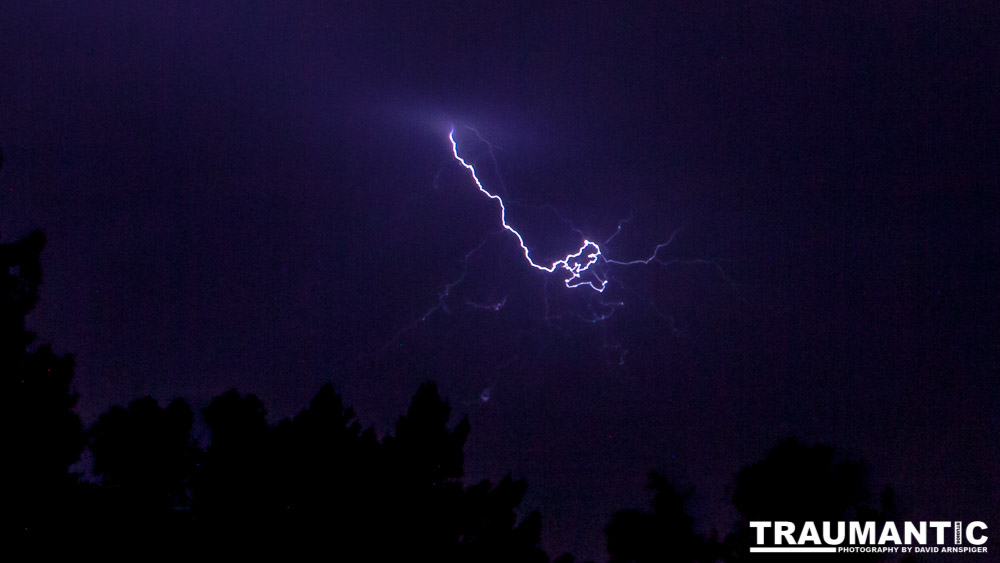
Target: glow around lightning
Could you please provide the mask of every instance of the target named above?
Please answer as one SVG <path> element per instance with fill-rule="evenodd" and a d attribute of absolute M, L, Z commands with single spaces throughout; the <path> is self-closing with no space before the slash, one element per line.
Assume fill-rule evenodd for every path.
<path fill-rule="evenodd" d="M 564 281 L 566 288 L 586 286 L 597 292 L 603 292 L 609 281 L 591 268 L 596 264 L 603 263 L 625 266 L 647 264 L 657 259 L 657 255 L 661 249 L 669 245 L 673 238 L 656 246 L 655 250 L 649 258 L 626 261 L 613 260 L 606 257 L 599 244 L 587 238 L 583 239 L 580 247 L 574 252 L 547 265 L 532 259 L 531 252 L 522 235 L 507 222 L 507 211 L 503 198 L 487 190 L 478 176 L 474 165 L 459 156 L 454 127 L 449 131 L 449 138 L 455 160 L 468 170 L 479 191 L 499 204 L 500 218 L 503 228 L 513 234 L 521 248 L 524 256 L 529 265 L 536 269 L 549 273 L 555 273 L 558 269 L 570 275 Z M 609 242 L 621 231 L 622 225 L 626 220 L 619 222 L 618 228 L 605 243 Z M 593 281 L 582 278 L 588 272 L 594 277 Z"/>

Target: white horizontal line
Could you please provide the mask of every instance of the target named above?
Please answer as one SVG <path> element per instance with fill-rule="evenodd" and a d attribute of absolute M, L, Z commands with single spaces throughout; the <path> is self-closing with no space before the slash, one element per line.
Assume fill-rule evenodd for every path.
<path fill-rule="evenodd" d="M 836 547 L 750 547 L 750 552 L 753 553 L 835 553 L 837 549 Z"/>

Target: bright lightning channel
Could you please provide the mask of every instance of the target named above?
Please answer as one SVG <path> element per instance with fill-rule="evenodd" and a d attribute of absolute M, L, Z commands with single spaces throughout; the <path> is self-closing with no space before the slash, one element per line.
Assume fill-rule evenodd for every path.
<path fill-rule="evenodd" d="M 496 200 L 500 208 L 502 226 L 516 237 L 526 259 L 531 266 L 551 274 L 558 269 L 564 270 L 571 275 L 563 281 L 568 289 L 585 285 L 598 292 L 603 292 L 607 285 L 607 280 L 598 278 L 598 283 L 581 279 L 583 275 L 603 255 L 600 246 L 596 243 L 585 238 L 580 248 L 574 253 L 569 254 L 547 266 L 536 262 L 531 258 L 529 250 L 521 234 L 506 221 L 506 208 L 502 198 L 498 195 L 490 192 L 485 188 L 478 176 L 474 166 L 463 159 L 458 153 L 457 143 L 454 137 L 454 127 L 448 132 L 454 158 L 469 171 L 473 180 L 480 191 L 491 199 Z M 584 255 L 586 260 L 580 260 Z"/>
<path fill-rule="evenodd" d="M 477 174 L 475 167 L 460 156 L 455 138 L 455 130 L 453 126 L 448 134 L 455 160 L 468 170 L 480 192 L 499 203 L 501 223 L 504 228 L 515 236 L 529 265 L 537 269 L 551 274 L 558 270 L 563 270 L 570 275 L 563 281 L 567 288 L 586 286 L 597 292 L 603 293 L 609 281 L 590 268 L 599 262 L 626 266 L 642 264 L 648 264 L 654 260 L 659 262 L 657 255 L 660 250 L 670 244 L 677 233 L 673 234 L 668 241 L 657 245 L 653 253 L 649 258 L 626 261 L 611 260 L 606 257 L 598 243 L 585 238 L 577 251 L 547 265 L 534 261 L 522 235 L 506 221 L 506 207 L 502 198 L 486 189 Z M 622 224 L 628 220 L 619 222 L 618 228 L 605 243 L 610 242 L 621 230 Z M 596 281 L 587 280 L 582 277 L 589 271 Z"/>
<path fill-rule="evenodd" d="M 626 286 L 617 277 L 605 275 L 611 266 L 649 265 L 654 262 L 666 266 L 679 262 L 711 263 L 703 260 L 665 260 L 658 256 L 661 250 L 671 244 L 681 229 L 674 231 L 667 241 L 656 245 L 649 257 L 630 260 L 618 260 L 610 258 L 603 251 L 601 245 L 607 245 L 622 232 L 624 226 L 632 220 L 631 216 L 618 221 L 616 230 L 601 244 L 589 239 L 555 208 L 549 205 L 537 206 L 550 210 L 563 223 L 580 235 L 582 242 L 577 250 L 550 264 L 540 263 L 532 259 L 530 250 L 521 234 L 507 222 L 507 209 L 502 197 L 489 191 L 480 179 L 475 166 L 460 156 L 455 135 L 455 126 L 451 127 L 448 135 L 454 159 L 469 172 L 479 191 L 499 205 L 501 223 L 504 229 L 514 235 L 528 264 L 538 270 L 551 274 L 560 271 L 569 275 L 563 281 L 566 288 L 585 286 L 602 295 L 611 281 L 631 292 L 651 306 L 656 313 L 673 324 L 672 319 L 658 310 L 654 304 Z M 384 351 L 404 333 L 414 328 L 418 324 L 427 320 L 438 311 L 450 312 L 448 303 L 452 290 L 463 283 L 468 272 L 469 260 L 489 241 L 489 235 L 463 257 L 461 275 L 445 285 L 439 293 L 437 302 L 409 325 L 403 328 L 385 345 Z M 593 323 L 607 320 L 624 301 L 603 302 L 598 298 L 597 303 L 610 309 L 599 311 L 590 310 L 595 315 L 589 319 L 577 314 L 572 315 Z M 498 311 L 506 305 L 508 297 L 504 296 L 499 302 L 491 304 L 465 299 L 466 305 L 476 309 Z M 497 163 L 493 151 L 493 146 L 474 129 L 466 126 L 483 143 L 488 147 L 495 167 Z M 545 317 L 547 323 L 551 319 L 547 295 L 545 301 Z M 623 365 L 627 350 L 622 349 L 618 365 Z M 488 388 L 485 397 L 480 399 L 485 402 L 489 396 Z M 613 348 L 621 348 L 616 343 Z"/>

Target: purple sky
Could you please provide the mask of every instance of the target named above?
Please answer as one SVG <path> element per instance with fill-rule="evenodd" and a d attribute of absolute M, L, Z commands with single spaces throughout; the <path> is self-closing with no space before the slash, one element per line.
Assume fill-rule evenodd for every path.
<path fill-rule="evenodd" d="M 602 527 L 615 509 L 645 505 L 645 473 L 660 466 L 681 486 L 696 486 L 693 512 L 701 529 L 731 527 L 725 485 L 784 436 L 829 443 L 870 462 L 874 489 L 891 482 L 909 519 L 981 520 L 1000 527 L 1000 435 L 999 259 L 1000 12 L 991 3 L 883 8 L 826 2 L 739 5 L 700 1 L 695 7 L 503 4 L 235 3 L 13 3 L 0 18 L 0 232 L 6 242 L 38 227 L 48 236 L 42 298 L 29 323 L 38 334 L 77 359 L 74 383 L 85 424 L 109 407 L 146 395 L 187 398 L 197 409 L 231 386 L 263 397 L 274 421 L 303 408 L 324 381 L 332 380 L 365 423 L 387 432 L 423 379 L 432 378 L 472 425 L 465 470 L 472 479 L 512 473 L 529 481 L 524 509 L 541 508 L 548 552 L 603 557 Z M 623 303 L 607 321 L 586 322 L 605 309 L 587 289 L 572 289 L 526 266 L 512 237 L 498 233 L 499 214 L 450 156 L 449 123 L 474 127 L 492 143 L 511 218 L 541 254 L 563 252 L 579 241 L 547 205 L 602 242 L 631 216 L 610 250 L 621 260 L 644 256 L 682 228 L 661 257 L 677 263 L 620 269 L 602 300 Z M 462 272 L 463 256 L 486 239 L 442 308 L 420 321 Z M 504 302 L 499 312 L 468 306 Z"/>

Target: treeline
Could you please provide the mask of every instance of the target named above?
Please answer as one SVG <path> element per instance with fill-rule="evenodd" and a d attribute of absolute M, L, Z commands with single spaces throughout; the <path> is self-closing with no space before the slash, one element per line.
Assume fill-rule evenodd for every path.
<path fill-rule="evenodd" d="M 77 397 L 70 391 L 73 357 L 56 355 L 25 329 L 25 318 L 37 302 L 44 236 L 37 231 L 14 243 L 0 244 L 0 354 L 7 411 L 12 414 L 13 446 L 7 465 L 13 470 L 4 528 L 16 548 L 27 553 L 92 553 L 109 559 L 143 559 L 166 553 L 189 558 L 274 556 L 288 561 L 320 556 L 336 561 L 549 562 L 549 556 L 540 548 L 541 518 L 537 510 L 526 514 L 519 509 L 527 484 L 511 478 L 468 485 L 463 482 L 463 448 L 470 429 L 466 418 L 452 425 L 450 408 L 432 382 L 422 385 L 390 434 L 381 438 L 361 425 L 330 384 L 323 386 L 308 407 L 292 418 L 268 425 L 265 406 L 258 397 L 230 391 L 214 399 L 202 412 L 209 439 L 194 434 L 195 411 L 181 398 L 163 406 L 149 397 L 111 408 L 86 430 L 73 410 Z M 623 510 L 613 515 L 605 529 L 610 562 L 741 561 L 749 558 L 747 520 L 880 520 L 893 517 L 894 499 L 889 488 L 876 497 L 867 490 L 867 475 L 861 462 L 842 459 L 832 448 L 785 441 L 773 449 L 765 459 L 740 471 L 734 482 L 732 500 L 742 520 L 731 534 L 697 534 L 685 507 L 691 492 L 678 492 L 661 474 L 650 474 L 651 505 L 649 510 Z M 96 481 L 89 482 L 68 470 L 87 449 Z M 573 562 L 569 554 L 556 558 L 557 563 Z"/>
<path fill-rule="evenodd" d="M 211 439 L 202 449 L 192 435 L 193 411 L 179 398 L 164 408 L 146 397 L 103 414 L 86 434 L 100 486 L 91 486 L 88 505 L 100 515 L 102 528 L 125 532 L 138 546 L 180 541 L 192 548 L 220 547 L 279 555 L 322 553 L 348 560 L 385 561 L 407 559 L 418 555 L 440 561 L 549 561 L 538 546 L 542 526 L 537 512 L 517 521 L 517 512 L 526 484 L 507 478 L 494 485 L 488 482 L 466 487 L 462 485 L 463 447 L 470 427 L 465 420 L 449 428 L 450 409 L 433 384 L 421 385 L 406 414 L 397 421 L 394 434 L 379 440 L 371 429 L 363 430 L 330 384 L 324 385 L 306 410 L 275 425 L 267 425 L 265 407 L 257 397 L 231 391 L 213 400 L 203 413 Z"/>

